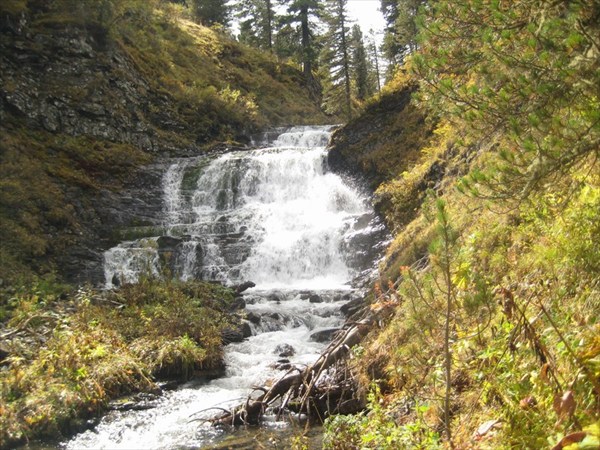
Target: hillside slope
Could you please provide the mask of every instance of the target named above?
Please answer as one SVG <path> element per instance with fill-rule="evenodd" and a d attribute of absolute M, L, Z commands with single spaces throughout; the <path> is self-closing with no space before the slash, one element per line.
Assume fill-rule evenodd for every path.
<path fill-rule="evenodd" d="M 177 11 L 156 2 L 111 2 L 107 11 L 91 2 L 50 2 L 11 0 L 0 4 L 0 134 L 1 181 L 0 218 L 3 227 L 0 279 L 9 280 L 22 275 L 57 270 L 71 280 L 98 280 L 101 250 L 110 245 L 111 229 L 116 225 L 131 225 L 133 213 L 143 216 L 153 214 L 148 201 L 160 183 L 158 166 L 147 166 L 162 157 L 201 154 L 222 141 L 234 145 L 248 141 L 250 134 L 266 126 L 324 122 L 328 119 L 320 112 L 318 95 L 309 90 L 298 70 L 235 42 L 220 33 L 178 17 Z"/>
<path fill-rule="evenodd" d="M 359 381 L 368 410 L 355 416 L 337 416 L 326 421 L 325 449 L 467 448 L 480 449 L 527 448 L 599 448 L 600 395 L 600 173 L 598 169 L 599 129 L 597 102 L 598 51 L 591 43 L 585 59 L 553 35 L 553 53 L 542 62 L 557 60 L 571 68 L 558 93 L 537 96 L 528 82 L 512 93 L 520 101 L 486 87 L 489 103 L 482 100 L 486 76 L 501 78 L 508 84 L 529 79 L 523 75 L 539 66 L 508 64 L 507 73 L 482 71 L 452 74 L 442 59 L 420 64 L 432 71 L 424 80 L 418 64 L 408 77 L 399 73 L 393 89 L 346 127 L 336 132 L 330 158 L 336 168 L 365 174 L 373 183 L 377 205 L 396 234 L 368 300 L 370 310 L 387 313 L 388 320 L 354 350 L 349 369 Z M 565 74 L 560 66 L 547 68 L 544 74 L 554 82 Z M 522 26 L 525 41 L 529 32 L 542 29 L 537 25 Z M 563 30 L 566 13 L 553 24 Z M 512 50 L 519 40 L 499 42 Z M 462 51 L 473 50 L 461 40 L 456 46 Z M 578 69 L 577 64 L 596 66 L 596 71 Z M 460 75 L 465 78 L 465 87 L 455 85 Z M 493 101 L 506 101 L 506 112 Z M 436 73 L 430 68 L 436 63 L 443 67 Z M 563 96 L 572 89 L 573 93 L 563 104 Z M 441 15 L 442 20 L 452 21 L 455 16 Z M 424 50 L 443 53 L 442 47 Z M 517 115 L 517 107 L 527 112 Z"/>

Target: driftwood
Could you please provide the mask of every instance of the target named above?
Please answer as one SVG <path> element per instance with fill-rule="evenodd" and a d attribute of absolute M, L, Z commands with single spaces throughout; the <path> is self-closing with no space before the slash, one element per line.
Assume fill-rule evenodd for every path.
<path fill-rule="evenodd" d="M 326 414 L 355 412 L 362 406 L 354 397 L 350 378 L 345 371 L 339 370 L 335 372 L 329 383 L 321 379 L 321 375 L 340 361 L 346 358 L 352 347 L 360 342 L 376 321 L 375 315 L 347 325 L 346 329 L 338 335 L 322 353 L 317 361 L 303 369 L 293 367 L 281 378 L 268 388 L 255 388 L 255 391 L 263 391 L 257 398 L 249 397 L 245 403 L 215 418 L 208 420 L 214 425 L 256 425 L 269 407 L 276 407 L 278 414 L 288 411 L 307 414 L 322 419 Z"/>

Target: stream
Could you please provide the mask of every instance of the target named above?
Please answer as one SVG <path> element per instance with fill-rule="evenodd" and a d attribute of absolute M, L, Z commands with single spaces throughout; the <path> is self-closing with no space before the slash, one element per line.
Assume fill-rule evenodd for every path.
<path fill-rule="evenodd" d="M 214 407 L 227 408 L 243 402 L 253 387 L 282 376 L 290 366 L 303 366 L 314 362 L 335 330 L 343 324 L 340 307 L 361 294 L 351 280 L 371 274 L 385 244 L 386 230 L 370 206 L 370 199 L 341 177 L 328 171 L 326 148 L 332 127 L 295 127 L 271 131 L 256 139 L 257 149 L 228 152 L 216 157 L 193 157 L 172 160 L 166 165 L 163 180 L 162 216 L 160 224 L 136 227 L 129 230 L 130 238 L 105 253 L 105 280 L 108 289 L 125 282 L 134 282 L 145 273 L 158 273 L 166 267 L 178 278 L 212 280 L 231 285 L 252 281 L 257 286 L 244 292 L 245 310 L 252 335 L 241 342 L 229 344 L 225 349 L 226 375 L 208 382 L 195 381 L 180 386 L 129 410 L 114 410 L 106 414 L 95 427 L 61 444 L 62 448 L 158 449 L 179 448 L 277 448 L 273 440 L 295 430 L 288 420 L 267 416 L 261 429 L 231 432 L 212 427 L 201 420 L 219 413 Z M 232 444 L 241 436 L 245 444 Z"/>

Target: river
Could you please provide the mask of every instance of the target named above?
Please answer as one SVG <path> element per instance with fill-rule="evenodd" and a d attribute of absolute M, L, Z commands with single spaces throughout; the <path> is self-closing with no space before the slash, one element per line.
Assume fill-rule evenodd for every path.
<path fill-rule="evenodd" d="M 138 410 L 110 411 L 94 428 L 79 434 L 60 446 L 69 449 L 93 448 L 132 449 L 202 448 L 227 443 L 233 433 L 212 427 L 201 420 L 218 412 L 214 407 L 226 408 L 244 401 L 254 386 L 283 375 L 290 365 L 302 366 L 315 361 L 325 344 L 323 337 L 344 323 L 339 310 L 344 303 L 361 294 L 351 283 L 355 277 L 373 270 L 385 230 L 373 211 L 368 197 L 342 178 L 328 170 L 326 147 L 332 127 L 297 127 L 273 131 L 257 138 L 258 149 L 228 152 L 216 157 L 193 157 L 169 161 L 163 177 L 162 220 L 161 225 L 133 230 L 147 236 L 122 242 L 105 253 L 106 288 L 125 282 L 134 282 L 144 272 L 157 273 L 167 265 L 172 274 L 182 279 L 215 280 L 231 285 L 250 280 L 257 285 L 243 295 L 252 335 L 242 342 L 227 345 L 225 353 L 226 375 L 210 382 L 191 382 L 161 395 Z M 271 432 L 266 442 L 294 430 L 289 421 L 268 415 L 261 430 Z M 255 430 L 247 433 L 247 439 L 256 439 Z"/>

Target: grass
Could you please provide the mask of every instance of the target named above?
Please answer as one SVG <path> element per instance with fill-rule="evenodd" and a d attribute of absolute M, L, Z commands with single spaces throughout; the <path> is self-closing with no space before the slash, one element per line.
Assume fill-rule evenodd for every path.
<path fill-rule="evenodd" d="M 596 425 L 600 419 L 600 309 L 600 269 L 598 262 L 600 235 L 600 179 L 592 159 L 566 173 L 561 181 L 536 192 L 525 202 L 494 202 L 464 194 L 457 187 L 457 181 L 488 157 L 485 149 L 494 144 L 494 136 L 474 147 L 454 128 L 441 122 L 429 139 L 420 143 L 406 169 L 390 176 L 386 170 L 380 176 L 389 180 L 378 188 L 381 209 L 396 235 L 381 269 L 381 278 L 370 295 L 374 309 L 378 304 L 395 305 L 395 315 L 381 328 L 374 330 L 354 353 L 356 357 L 350 364 L 369 398 L 368 409 L 360 415 L 332 418 L 326 423 L 325 448 L 336 449 L 372 448 L 445 448 L 449 445 L 444 436 L 444 319 L 441 315 L 447 296 L 443 271 L 439 269 L 440 258 L 431 245 L 439 234 L 432 203 L 423 192 L 430 187 L 445 201 L 451 226 L 459 235 L 449 256 L 452 300 L 450 407 L 452 443 L 456 448 L 548 448 L 558 444 L 566 436 L 579 436 L 582 440 L 567 448 L 597 448 L 600 432 Z M 386 151 L 387 139 L 372 142 L 375 153 Z M 372 108 L 369 121 L 377 124 Z"/>
<path fill-rule="evenodd" d="M 57 437 L 75 427 L 81 420 L 98 414 L 104 410 L 109 400 L 133 392 L 158 392 L 155 380 L 167 378 L 184 380 L 222 368 L 221 330 L 233 322 L 227 314 L 234 295 L 231 291 L 218 285 L 195 282 L 181 282 L 146 279 L 135 285 L 127 285 L 118 291 L 103 293 L 82 289 L 70 293 L 65 286 L 42 280 L 37 285 L 11 292 L 3 291 L 3 312 L 5 325 L 3 349 L 10 351 L 0 375 L 0 448 L 27 439 L 46 437 Z"/>
<path fill-rule="evenodd" d="M 2 191 L 0 198 L 0 219 L 4 229 L 0 257 L 0 278 L 8 281 L 27 274 L 42 273 L 54 270 L 53 258 L 76 241 L 81 228 L 80 218 L 67 192 L 78 191 L 82 203 L 90 207 L 94 196 L 102 189 L 119 190 L 133 168 L 150 160 L 148 155 L 129 145 L 80 136 L 56 135 L 45 131 L 28 129 L 18 124 L 9 124 L 4 125 L 0 145 L 0 184 Z"/>

